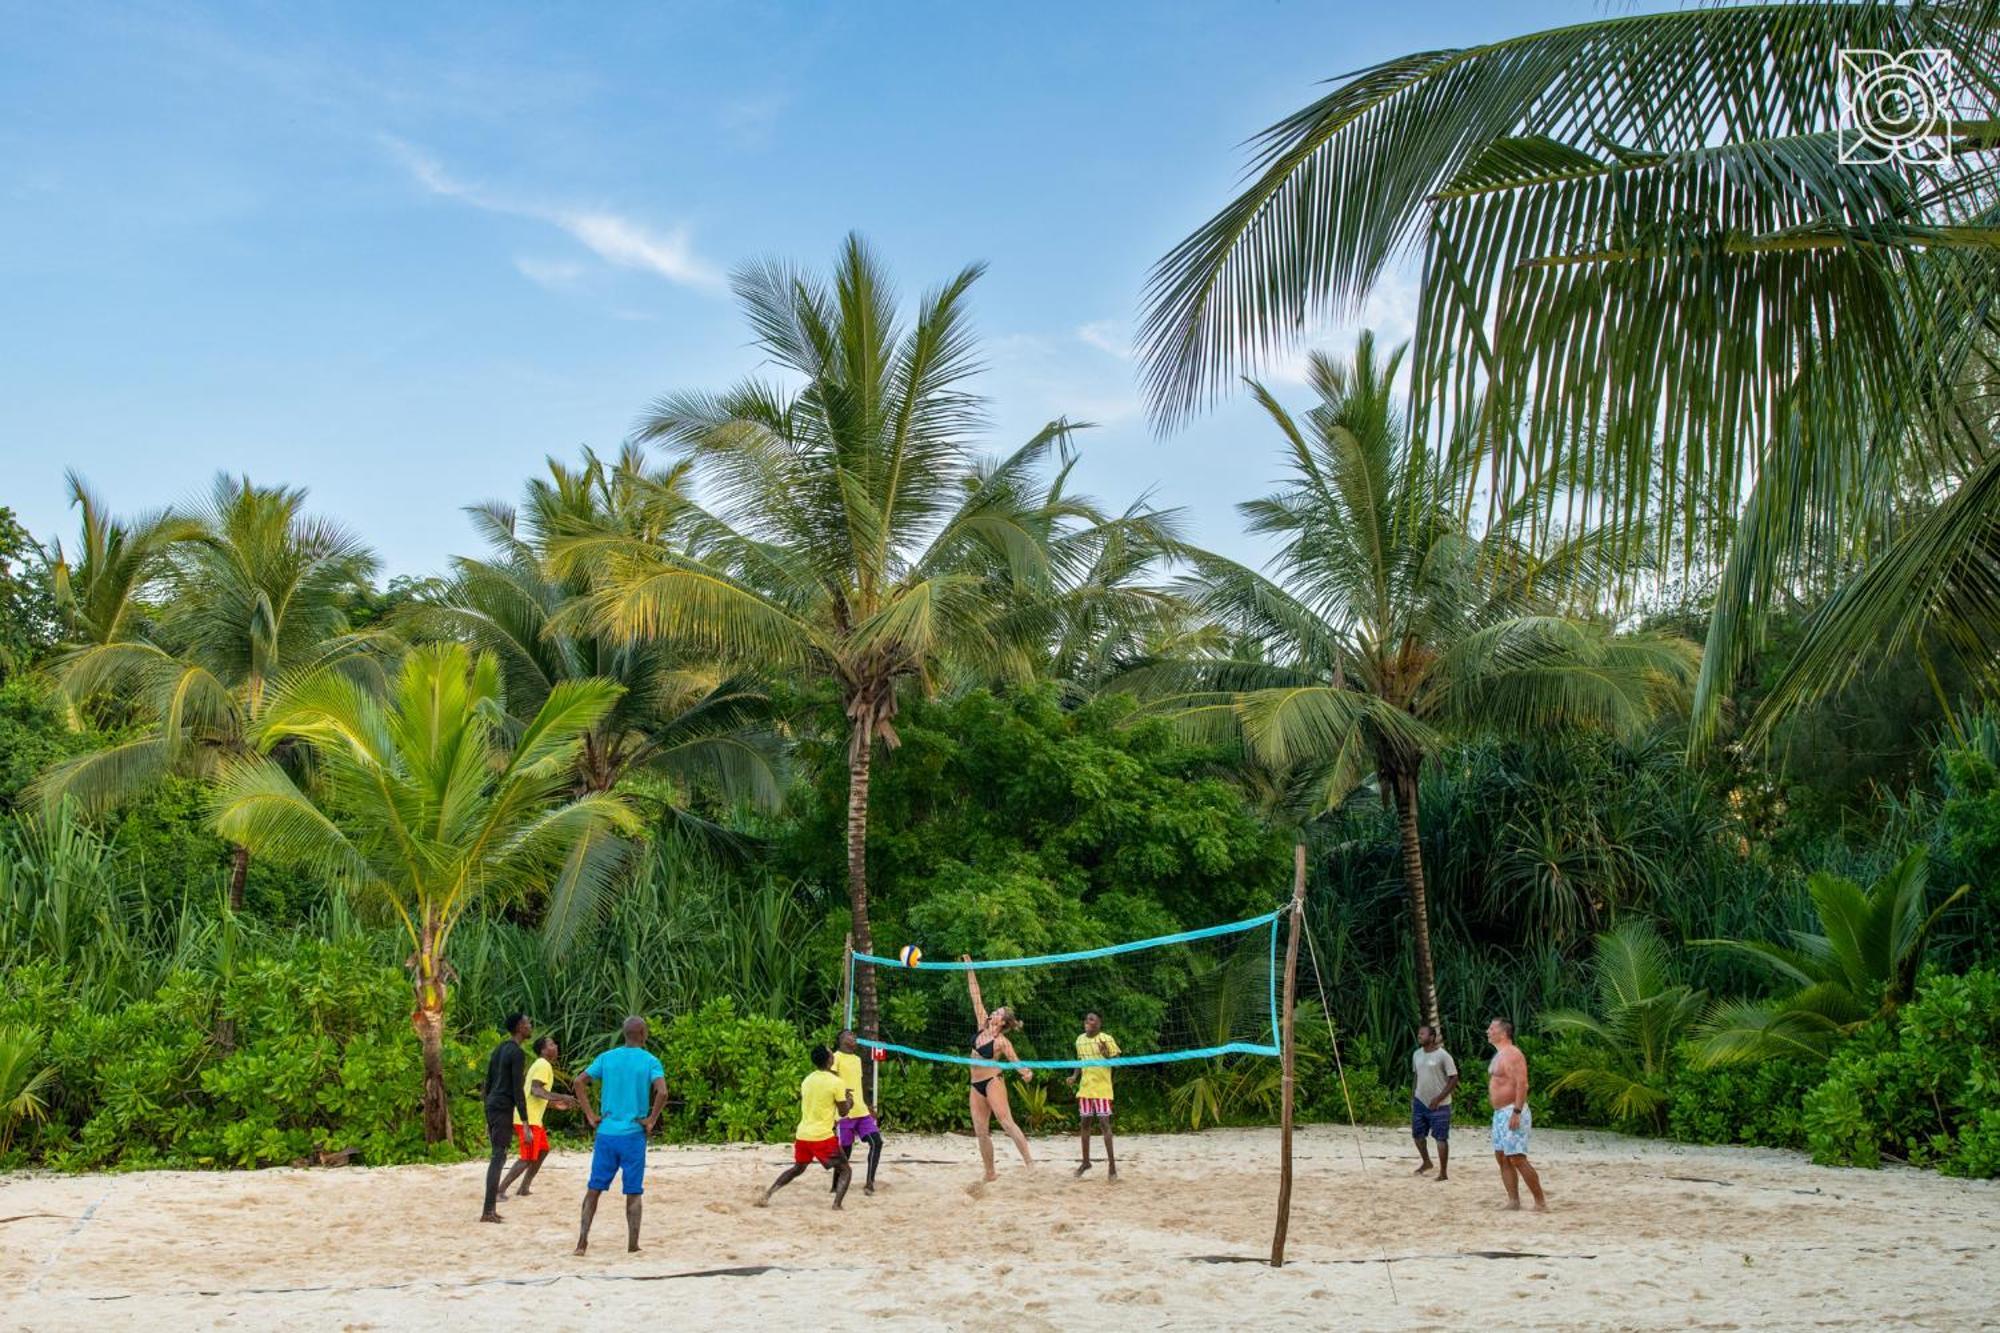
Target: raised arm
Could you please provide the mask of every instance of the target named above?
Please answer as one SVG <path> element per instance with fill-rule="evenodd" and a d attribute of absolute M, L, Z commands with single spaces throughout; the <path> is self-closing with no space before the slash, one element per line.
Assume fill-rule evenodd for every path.
<path fill-rule="evenodd" d="M 575 1105 L 574 1097 L 550 1089 L 539 1077 L 530 1080 L 529 1088 L 531 1096 L 543 1099 L 550 1105 L 562 1109 L 567 1109 Z"/>
<path fill-rule="evenodd" d="M 1034 1070 L 1021 1064 L 1017 1053 L 1010 1040 L 1003 1035 L 995 1038 L 995 1054 L 998 1059 L 1014 1068 L 1020 1075 L 1024 1081 L 1032 1081 Z"/>
<path fill-rule="evenodd" d="M 983 1004 L 975 970 L 968 968 L 966 972 L 967 983 L 977 1025 L 983 1029 L 989 1014 Z M 960 956 L 960 962 L 971 963 L 970 955 L 963 955 Z"/>

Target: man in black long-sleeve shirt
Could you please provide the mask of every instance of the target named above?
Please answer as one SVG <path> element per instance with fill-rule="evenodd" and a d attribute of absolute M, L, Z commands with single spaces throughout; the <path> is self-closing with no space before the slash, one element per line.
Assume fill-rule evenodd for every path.
<path fill-rule="evenodd" d="M 513 1122 L 517 1110 L 525 1123 L 527 1116 L 523 1046 L 532 1036 L 533 1022 L 525 1015 L 516 1013 L 508 1015 L 505 1024 L 508 1034 L 491 1053 L 487 1067 L 483 1101 L 491 1150 L 481 1222 L 499 1222 L 503 1220 L 497 1209 L 497 1194 L 513 1138 Z"/>

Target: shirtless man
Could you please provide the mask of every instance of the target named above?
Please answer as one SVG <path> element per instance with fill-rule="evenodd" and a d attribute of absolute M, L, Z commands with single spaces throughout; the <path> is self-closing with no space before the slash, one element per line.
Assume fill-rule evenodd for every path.
<path fill-rule="evenodd" d="M 1527 1105 L 1529 1082 L 1526 1058 L 1513 1041 L 1513 1023 L 1504 1017 L 1491 1020 L 1486 1034 L 1495 1051 L 1489 1070 L 1489 1100 L 1493 1110 L 1491 1129 L 1492 1145 L 1509 1201 L 1506 1208 L 1517 1211 L 1521 1206 L 1518 1187 L 1525 1180 L 1534 1201 L 1534 1211 L 1547 1212 L 1547 1204 L 1538 1175 L 1526 1156 L 1533 1119 Z"/>

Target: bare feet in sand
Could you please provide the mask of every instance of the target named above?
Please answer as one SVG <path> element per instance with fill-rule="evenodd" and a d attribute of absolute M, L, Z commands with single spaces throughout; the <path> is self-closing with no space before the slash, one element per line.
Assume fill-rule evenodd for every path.
<path fill-rule="evenodd" d="M 1413 1174 L 1422 1175 L 1427 1173 L 1433 1170 L 1433 1164 L 1428 1161 L 1424 1161 L 1421 1165 L 1414 1169 Z"/>
<path fill-rule="evenodd" d="M 579 1242 L 572 1253 L 576 1257 L 584 1257 L 587 1252 L 587 1242 Z"/>
<path fill-rule="evenodd" d="M 500 1223 L 505 1219 L 496 1211 L 490 1211 L 482 1214 L 479 1220 L 483 1223 Z"/>
<path fill-rule="evenodd" d="M 1086 1161 L 1080 1164 L 1076 1169 L 1074 1173 L 1076 1177 L 1081 1177 L 1093 1169 L 1093 1163 Z"/>

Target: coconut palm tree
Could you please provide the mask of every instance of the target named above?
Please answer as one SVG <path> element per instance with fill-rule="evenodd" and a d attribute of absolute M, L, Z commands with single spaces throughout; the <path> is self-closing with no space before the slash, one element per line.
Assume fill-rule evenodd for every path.
<path fill-rule="evenodd" d="M 50 805 L 73 799 L 85 811 L 100 810 L 128 798 L 169 772 L 211 776 L 221 762 L 253 753 L 251 733 L 290 675 L 337 662 L 365 671 L 370 651 L 388 642 L 384 635 L 348 633 L 344 605 L 376 567 L 366 547 L 339 526 L 304 514 L 304 490 L 261 487 L 219 475 L 204 509 L 187 517 L 141 524 L 132 531 L 172 545 L 158 574 L 163 595 L 156 613 L 142 619 L 134 609 L 134 593 L 147 579 L 138 538 L 115 541 L 116 528 L 101 524 L 102 540 L 92 540 L 88 506 L 82 580 L 70 578 L 86 642 L 55 662 L 55 675 L 76 703 L 106 692 L 132 699 L 152 725 L 137 737 L 65 761 L 44 774 L 35 788 Z M 228 893 L 232 908 L 241 909 L 249 848 L 234 846 Z"/>
<path fill-rule="evenodd" d="M 442 1066 L 452 931 L 468 910 L 482 901 L 547 889 L 566 875 L 605 873 L 586 853 L 601 833 L 637 831 L 638 820 L 621 800 L 608 794 L 572 795 L 575 755 L 616 703 L 621 688 L 606 680 L 559 681 L 510 741 L 498 658 L 454 643 L 412 648 L 387 698 L 329 666 L 296 680 L 259 719 L 253 734 L 258 757 L 234 760 L 222 770 L 214 799 L 216 828 L 228 840 L 283 863 L 316 869 L 361 901 L 377 900 L 395 914 L 410 942 L 409 968 L 416 1000 L 412 1018 L 424 1065 L 423 1119 L 429 1141 L 449 1140 L 451 1127 Z M 286 742 L 311 747 L 312 781 L 304 785 L 269 755 Z"/>
<path fill-rule="evenodd" d="M 1705 1035 L 1698 1058 L 1711 1065 L 1774 1057 L 1825 1059 L 1842 1038 L 1870 1020 L 1892 1014 L 1912 995 L 1926 940 L 1939 918 L 1970 891 L 1963 885 L 1935 909 L 1926 913 L 1928 866 L 1926 848 L 1918 847 L 1869 887 L 1825 871 L 1811 875 L 1807 886 L 1821 929 L 1793 932 L 1789 946 L 1757 940 L 1700 940 L 1693 943 L 1730 950 L 1755 962 L 1793 986 L 1791 992 L 1771 1000 L 1719 1001 L 1704 1021 Z"/>
<path fill-rule="evenodd" d="M 416 602 L 404 624 L 421 637 L 458 639 L 494 653 L 500 663 L 509 713 L 519 723 L 539 709 L 557 682 L 590 678 L 612 679 L 624 692 L 578 749 L 572 789 L 578 794 L 611 792 L 630 773 L 647 771 L 683 784 L 712 784 L 725 795 L 775 810 L 782 800 L 783 756 L 771 699 L 753 673 L 734 671 L 659 637 L 614 641 L 577 612 L 592 590 L 591 572 L 574 560 L 559 574 L 551 559 L 556 542 L 604 533 L 640 541 L 671 540 L 674 515 L 686 505 L 674 476 L 648 472 L 642 454 L 630 450 L 610 463 L 587 451 L 580 468 L 550 460 L 548 477 L 529 482 L 520 509 L 493 503 L 471 510 L 492 548 L 488 559 L 455 559 L 455 575 Z M 543 927 L 551 946 L 561 946 L 597 905 L 567 898 L 550 903 Z M 689 812 L 670 806 L 669 816 L 690 835 L 714 841 L 723 834 Z"/>
<path fill-rule="evenodd" d="M 1561 1010 L 1544 1015 L 1541 1026 L 1552 1033 L 1574 1039 L 1579 1049 L 1577 1060 L 1549 1087 L 1550 1094 L 1574 1089 L 1603 1114 L 1658 1132 L 1663 1126 L 1668 1074 L 1675 1050 L 1700 1018 L 1706 994 L 1674 980 L 1671 956 L 1652 925 L 1630 920 L 1597 937 L 1592 969 L 1598 995 L 1598 1014 Z"/>
<path fill-rule="evenodd" d="M 621 642 L 670 639 L 740 662 L 793 667 L 834 685 L 847 723 L 847 876 L 854 946 L 872 950 L 866 860 L 870 770 L 877 741 L 893 750 L 900 688 L 932 686 L 944 672 L 989 677 L 1024 674 L 1044 642 L 1022 630 L 1035 620 L 1011 615 L 1021 595 L 1045 596 L 1052 584 L 1035 476 L 1037 465 L 1069 435 L 1068 422 L 1053 422 L 1012 455 L 981 466 L 970 452 L 982 405 L 967 385 L 978 366 L 965 298 L 982 269 L 971 265 L 923 296 L 906 326 L 884 271 L 857 236 L 842 245 L 830 284 L 775 262 L 745 268 L 733 280 L 759 351 L 789 382 L 750 381 L 722 394 L 681 393 L 657 400 L 639 423 L 639 438 L 676 449 L 705 498 L 682 515 L 676 541 L 640 540 L 607 532 L 563 544 L 568 561 L 589 561 L 599 572 L 590 607 L 598 629 Z M 859 968 L 859 1021 L 870 1036 L 877 1030 L 874 973 Z"/>
<path fill-rule="evenodd" d="M 126 520 L 117 519 L 74 470 L 65 473 L 73 507 L 79 509 L 79 531 L 75 549 L 66 552 L 59 541 L 52 544 L 50 567 L 54 593 L 65 643 L 72 649 L 106 645 L 145 636 L 156 608 L 146 602 L 146 593 L 157 590 L 169 568 L 169 559 L 177 546 L 200 538 L 203 529 L 196 519 L 165 510 Z"/>
<path fill-rule="evenodd" d="M 0 1026 L 0 1159 L 4 1159 L 11 1150 L 15 1133 L 22 1123 L 46 1120 L 48 1092 L 56 1071 L 53 1065 L 46 1062 L 41 1034 L 32 1028 Z"/>
<path fill-rule="evenodd" d="M 1847 601 L 1773 700 L 1799 700 L 1846 677 L 1873 635 L 1939 624 L 1982 667 L 2000 633 L 1992 535 L 2000 519 L 2000 459 L 1989 407 L 1965 406 L 1963 383 L 1992 384 L 1994 293 L 2000 273 L 2000 2 L 1704 5 L 1601 19 L 1464 48 L 1424 51 L 1364 69 L 1261 134 L 1246 188 L 1155 267 L 1142 339 L 1145 374 L 1159 417 L 1180 421 L 1247 367 L 1357 304 L 1398 262 L 1421 260 L 1411 397 L 1419 431 L 1462 425 L 1484 405 L 1518 437 L 1496 452 L 1486 491 L 1500 505 L 1542 484 L 1565 485 L 1627 546 L 1723 555 L 1697 701 L 1696 740 L 1708 738 L 1768 606 L 1798 580 L 1866 557 L 1943 494 L 1961 492 L 1897 542 L 1901 564 Z M 1890 77 L 1880 91 L 1913 93 L 1893 123 L 1876 123 L 1896 101 L 1871 94 L 1845 105 L 1836 52 L 1867 61 L 1927 48 L 1951 53 L 1957 121 L 1934 115 L 1946 96 L 1931 79 Z M 1852 161 L 1859 131 L 1906 140 L 1906 150 Z"/>
<path fill-rule="evenodd" d="M 1578 588 L 1595 581 L 1602 556 L 1591 533 L 1579 534 L 1536 554 L 1525 535 L 1543 520 L 1534 504 L 1514 505 L 1482 529 L 1467 521 L 1464 496 L 1477 451 L 1434 453 L 1412 439 L 1394 405 L 1400 350 L 1381 360 L 1364 334 L 1349 366 L 1315 354 L 1308 365 L 1317 405 L 1296 417 L 1260 384 L 1252 389 L 1286 442 L 1292 480 L 1274 495 L 1238 506 L 1250 530 L 1281 541 L 1268 575 L 1214 555 L 1199 555 L 1184 595 L 1235 637 L 1238 656 L 1155 662 L 1127 676 L 1193 727 L 1237 729 L 1260 763 L 1296 782 L 1301 769 L 1318 788 L 1321 809 L 1336 804 L 1371 775 L 1396 813 L 1404 879 L 1410 902 L 1419 1001 L 1427 1022 L 1439 1022 L 1420 834 L 1419 778 L 1426 759 L 1446 738 L 1488 731 L 1540 733 L 1578 726 L 1636 733 L 1692 683 L 1696 658 L 1691 644 L 1663 635 L 1616 632 L 1575 597 Z"/>

